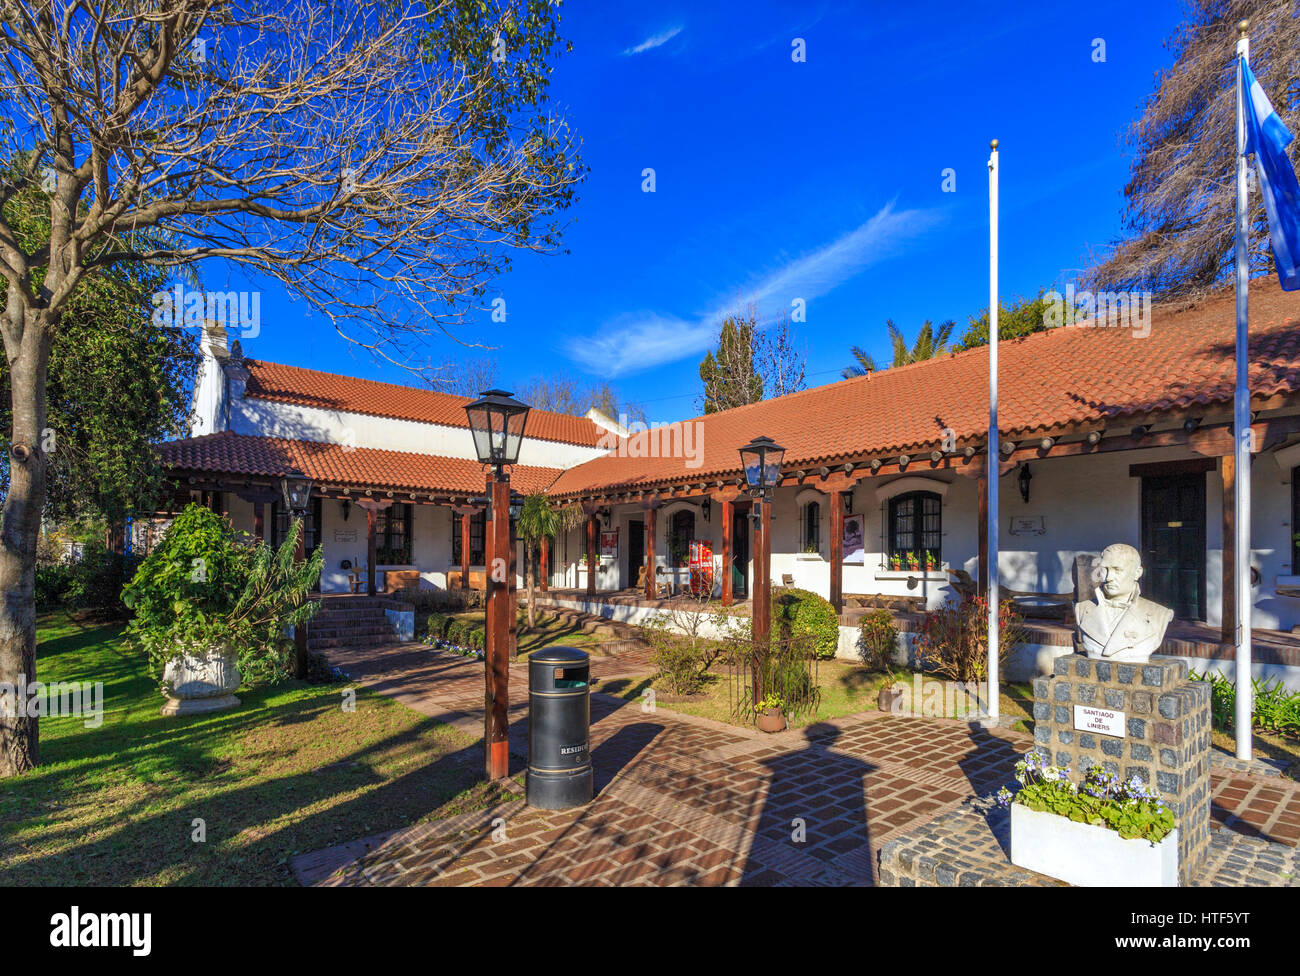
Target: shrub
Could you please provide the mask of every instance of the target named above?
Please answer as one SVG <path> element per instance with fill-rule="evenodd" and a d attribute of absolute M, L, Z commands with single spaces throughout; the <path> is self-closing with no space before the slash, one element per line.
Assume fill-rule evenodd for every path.
<path fill-rule="evenodd" d="M 38 613 L 46 612 L 62 607 L 73 582 L 72 568 L 66 564 L 57 563 L 48 565 L 38 565 L 35 572 L 35 605 Z"/>
<path fill-rule="evenodd" d="M 987 680 L 988 642 L 988 601 L 982 597 L 974 597 L 955 604 L 947 604 L 925 615 L 917 639 L 917 655 L 920 668 L 961 683 Z M 1001 602 L 999 614 L 999 663 L 1004 662 L 1016 647 L 1024 643 L 1022 619 L 1009 600 Z"/>
<path fill-rule="evenodd" d="M 894 663 L 894 658 L 897 648 L 898 631 L 888 610 L 878 608 L 867 615 L 861 620 L 859 650 L 864 663 L 873 670 L 882 672 L 889 671 Z"/>
<path fill-rule="evenodd" d="M 71 565 L 71 583 L 65 595 L 65 604 L 75 609 L 91 611 L 124 619 L 130 613 L 122 595 L 127 582 L 133 578 L 142 563 L 141 557 L 131 554 L 119 554 L 104 547 L 86 545 L 80 559 Z"/>
<path fill-rule="evenodd" d="M 279 550 L 273 552 L 264 542 L 251 547 L 242 543 L 226 519 L 201 506 L 192 504 L 173 521 L 160 543 L 141 566 L 121 596 L 135 614 L 127 631 L 132 642 L 147 654 L 152 674 L 160 679 L 167 664 L 191 650 L 224 647 L 237 651 L 239 668 L 246 683 L 255 684 L 286 676 L 294 648 L 286 633 L 287 627 L 304 625 L 319 605 L 306 598 L 321 573 L 323 553 L 318 549 L 311 559 L 300 563 L 294 559 L 301 522 L 295 522 Z"/>
<path fill-rule="evenodd" d="M 807 590 L 792 587 L 773 589 L 772 624 L 772 635 L 784 638 L 811 637 L 813 645 L 813 654 L 822 659 L 829 659 L 835 656 L 839 640 L 839 629 L 838 618 L 831 604 L 819 595 Z"/>
<path fill-rule="evenodd" d="M 703 653 L 693 642 L 662 631 L 652 639 L 652 660 L 656 669 L 655 682 L 663 684 L 672 694 L 689 695 L 699 692 L 704 686 L 706 679 L 706 670 Z"/>
<path fill-rule="evenodd" d="M 1262 682 L 1258 679 L 1252 679 L 1253 699 L 1253 726 L 1262 730 L 1300 738 L 1300 692 L 1289 692 L 1280 679 L 1273 683 Z M 1235 727 L 1236 683 L 1216 672 L 1197 673 L 1189 670 L 1190 679 L 1208 682 L 1211 686 L 1211 702 L 1212 724 L 1221 731 L 1232 731 Z"/>

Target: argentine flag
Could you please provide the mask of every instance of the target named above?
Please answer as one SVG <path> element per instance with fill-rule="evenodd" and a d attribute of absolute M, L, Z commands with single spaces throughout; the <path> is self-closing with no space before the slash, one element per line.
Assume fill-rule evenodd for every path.
<path fill-rule="evenodd" d="M 1286 291 L 1300 290 L 1300 184 L 1286 151 L 1293 137 L 1274 109 L 1243 57 L 1240 61 L 1241 82 L 1245 89 L 1244 108 L 1246 130 L 1243 154 L 1255 153 L 1256 168 L 1269 223 L 1274 259 L 1281 286 Z"/>

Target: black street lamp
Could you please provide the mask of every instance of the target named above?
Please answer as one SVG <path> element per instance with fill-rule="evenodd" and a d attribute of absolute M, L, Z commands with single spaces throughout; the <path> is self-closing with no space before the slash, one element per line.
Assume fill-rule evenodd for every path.
<path fill-rule="evenodd" d="M 770 492 L 781 480 L 781 464 L 786 450 L 767 437 L 760 436 L 739 449 L 743 470 L 753 498 L 755 542 L 754 548 L 755 574 L 751 630 L 755 649 L 753 684 L 754 705 L 756 709 L 763 692 L 760 672 L 761 662 L 766 659 L 766 645 L 770 636 L 771 605 L 770 544 L 770 506 L 766 503 Z M 762 654 L 757 653 L 759 648 L 765 649 Z"/>
<path fill-rule="evenodd" d="M 295 558 L 300 561 L 305 558 L 305 538 L 306 534 L 305 517 L 309 502 L 312 485 L 311 479 L 299 474 L 289 474 L 280 479 L 280 488 L 286 507 L 291 514 L 291 518 L 300 522 Z M 308 671 L 307 625 L 295 626 L 295 678 L 306 679 Z"/>
<path fill-rule="evenodd" d="M 508 776 L 508 687 L 511 646 L 511 621 L 514 610 L 514 569 L 512 555 L 510 485 L 505 468 L 517 463 L 530 408 L 502 390 L 490 390 L 465 407 L 478 461 L 492 469 L 487 476 L 488 511 L 485 529 L 486 583 L 487 590 L 485 630 L 486 657 L 485 764 L 489 781 Z"/>

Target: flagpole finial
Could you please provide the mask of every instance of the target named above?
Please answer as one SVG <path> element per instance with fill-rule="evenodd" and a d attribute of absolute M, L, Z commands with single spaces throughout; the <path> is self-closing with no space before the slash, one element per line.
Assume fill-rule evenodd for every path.
<path fill-rule="evenodd" d="M 997 139 L 993 139 L 990 143 L 991 150 L 996 151 L 999 143 Z"/>
<path fill-rule="evenodd" d="M 1237 23 L 1239 37 L 1246 37 L 1249 29 L 1250 23 L 1249 19 L 1243 19 Z"/>

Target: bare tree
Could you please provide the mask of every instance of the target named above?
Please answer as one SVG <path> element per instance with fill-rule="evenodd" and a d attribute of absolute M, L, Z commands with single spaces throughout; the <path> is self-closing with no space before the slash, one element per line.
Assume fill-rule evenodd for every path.
<path fill-rule="evenodd" d="M 494 388 L 498 382 L 498 373 L 496 361 L 486 357 L 461 359 L 445 358 L 440 364 L 426 371 L 425 378 L 429 386 L 438 392 L 477 398 L 482 392 Z"/>
<path fill-rule="evenodd" d="M 1296 132 L 1300 117 L 1300 20 L 1296 15 L 1295 0 L 1188 0 L 1186 18 L 1166 42 L 1176 58 L 1173 66 L 1157 74 L 1156 87 L 1127 135 L 1136 157 L 1125 189 L 1124 236 L 1084 277 L 1086 287 L 1096 290 L 1149 290 L 1168 297 L 1194 296 L 1216 285 L 1232 272 L 1235 228 L 1235 41 L 1239 19 L 1250 18 L 1251 66 L 1290 130 Z M 1253 226 L 1250 262 L 1253 274 L 1269 270 L 1269 241 L 1261 198 L 1254 193 L 1250 218 Z M 1290 148 L 1292 159 L 1300 159 L 1299 139 Z"/>
<path fill-rule="evenodd" d="M 774 324 L 770 325 L 758 336 L 756 369 L 764 379 L 764 398 L 780 397 L 806 388 L 806 354 L 799 346 L 794 336 L 788 309 L 784 310 Z"/>
<path fill-rule="evenodd" d="M 569 128 L 548 109 L 547 78 L 560 42 L 554 6 L 545 0 L 275 0 L 145 0 L 123 3 L 0 0 L 0 83 L 7 93 L 0 114 L 0 157 L 12 167 L 0 177 L 0 266 L 7 287 L 0 330 L 11 369 L 12 426 L 11 475 L 0 538 L 0 683 L 35 674 L 34 559 L 46 487 L 46 371 L 63 308 L 86 280 L 127 261 L 174 267 L 219 257 L 290 291 L 353 342 L 400 362 L 431 333 L 463 325 L 515 248 L 553 252 L 559 245 L 559 216 L 584 173 Z M 48 192 L 49 232 L 38 247 L 23 247 L 3 207 L 32 185 Z M 37 763 L 36 719 L 0 717 L 0 776 L 22 772 Z"/>

